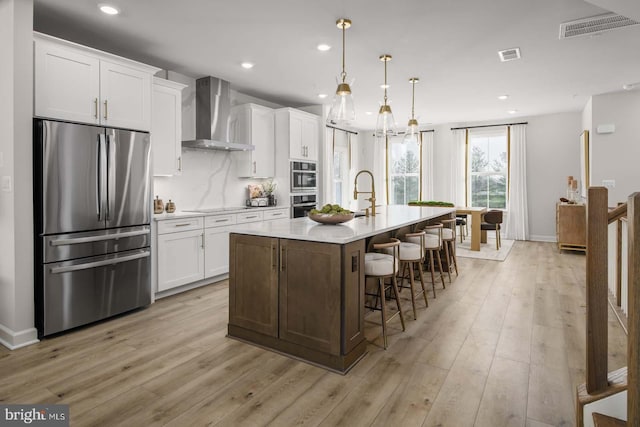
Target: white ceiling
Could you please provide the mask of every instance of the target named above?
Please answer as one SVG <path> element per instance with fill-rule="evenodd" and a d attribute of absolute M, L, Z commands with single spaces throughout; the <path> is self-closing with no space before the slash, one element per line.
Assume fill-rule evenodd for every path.
<path fill-rule="evenodd" d="M 581 111 L 590 95 L 622 90 L 623 84 L 640 83 L 640 25 L 595 35 L 559 40 L 559 23 L 608 12 L 590 3 L 615 0 L 490 0 L 405 0 L 397 2 L 374 0 L 235 0 L 231 1 L 213 0 L 34 0 L 34 29 L 43 32 L 194 77 L 211 75 L 231 81 L 232 89 L 284 105 L 299 106 L 322 103 L 317 93 L 333 94 L 341 65 L 341 32 L 334 24 L 339 17 L 351 18 L 353 25 L 346 33 L 346 71 L 355 81 L 352 87 L 358 116 L 354 128 L 374 129 L 377 109 L 382 98 L 383 65 L 378 59 L 380 54 L 389 53 L 394 59 L 388 64 L 389 96 L 398 126 L 403 128 L 410 114 L 411 92 L 409 77 L 416 76 L 422 80 L 416 87 L 416 113 L 423 128 L 430 124 L 509 119 L 565 111 Z M 520 47 L 522 60 L 500 63 L 497 50 Z M 119 16 L 106 16 L 97 9 L 98 2 L 114 4 L 123 11 Z M 315 48 L 320 43 L 328 43 L 334 48 L 322 53 Z M 242 69 L 239 64 L 248 60 L 256 64 L 252 70 Z M 511 96 L 505 102 L 496 99 L 501 93 Z M 628 7 L 632 0 L 616 0 Z M 512 116 L 506 113 L 513 109 L 519 111 Z"/>

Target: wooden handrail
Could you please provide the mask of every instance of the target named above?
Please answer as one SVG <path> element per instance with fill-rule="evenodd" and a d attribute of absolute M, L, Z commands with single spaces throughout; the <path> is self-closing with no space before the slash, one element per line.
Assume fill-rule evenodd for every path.
<path fill-rule="evenodd" d="M 637 235 L 640 231 L 640 192 L 635 192 L 628 199 L 628 273 L 628 352 L 627 356 L 628 372 L 627 409 L 627 421 L 629 426 L 640 426 L 640 236 Z"/>
<path fill-rule="evenodd" d="M 607 357 L 608 347 L 608 224 L 608 190 L 604 187 L 590 187 L 588 191 L 587 218 L 587 248 L 586 271 L 586 306 L 587 310 L 586 351 L 586 384 L 587 392 L 591 394 L 605 389 L 608 385 L 607 377 L 608 371 Z"/>
<path fill-rule="evenodd" d="M 608 224 L 610 224 L 627 215 L 627 203 L 623 203 L 608 212 Z"/>

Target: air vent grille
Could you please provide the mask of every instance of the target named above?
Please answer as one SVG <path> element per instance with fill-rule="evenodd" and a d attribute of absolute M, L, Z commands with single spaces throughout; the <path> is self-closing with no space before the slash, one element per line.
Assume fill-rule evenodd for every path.
<path fill-rule="evenodd" d="M 513 48 L 504 50 L 498 52 L 499 57 L 502 62 L 512 61 L 513 60 L 520 59 L 520 49 L 518 48 Z"/>
<path fill-rule="evenodd" d="M 592 34 L 640 24 L 638 22 L 623 16 L 612 13 L 605 14 L 568 22 L 560 24 L 560 33 L 559 38 L 562 39 Z"/>

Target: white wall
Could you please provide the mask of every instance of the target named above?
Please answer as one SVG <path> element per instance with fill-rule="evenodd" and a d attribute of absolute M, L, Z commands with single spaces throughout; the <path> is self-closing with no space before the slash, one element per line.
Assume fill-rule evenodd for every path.
<path fill-rule="evenodd" d="M 626 202 L 629 195 L 640 190 L 640 168 L 639 164 L 640 156 L 640 91 L 626 91 L 593 96 L 592 101 L 591 160 L 591 186 L 603 186 L 602 180 L 615 180 L 615 188 L 609 188 L 609 206 L 614 206 L 619 202 Z M 597 134 L 597 126 L 604 124 L 615 124 L 615 132 L 610 134 Z"/>
<path fill-rule="evenodd" d="M 1 156 L 0 172 L 3 182 L 10 180 L 10 188 L 3 188 L 0 192 L 0 235 L 2 239 L 0 250 L 0 343 L 10 348 L 17 348 L 37 341 L 37 334 L 34 328 L 33 277 L 33 248 L 32 165 L 32 135 L 33 63 L 32 56 L 33 0 L 1 0 L 0 5 L 0 50 L 2 54 L 0 65 L 0 149 Z"/>

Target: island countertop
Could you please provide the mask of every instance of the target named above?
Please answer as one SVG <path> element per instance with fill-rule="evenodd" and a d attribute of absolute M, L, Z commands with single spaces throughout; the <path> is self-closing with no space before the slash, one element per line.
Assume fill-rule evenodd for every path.
<path fill-rule="evenodd" d="M 344 244 L 352 242 L 423 221 L 443 216 L 455 212 L 455 208 L 398 205 L 376 206 L 376 216 L 365 216 L 357 217 L 348 222 L 336 225 L 319 224 L 307 217 L 283 220 L 244 224 L 230 227 L 229 231 L 233 233 L 298 240 L 340 244 Z"/>

